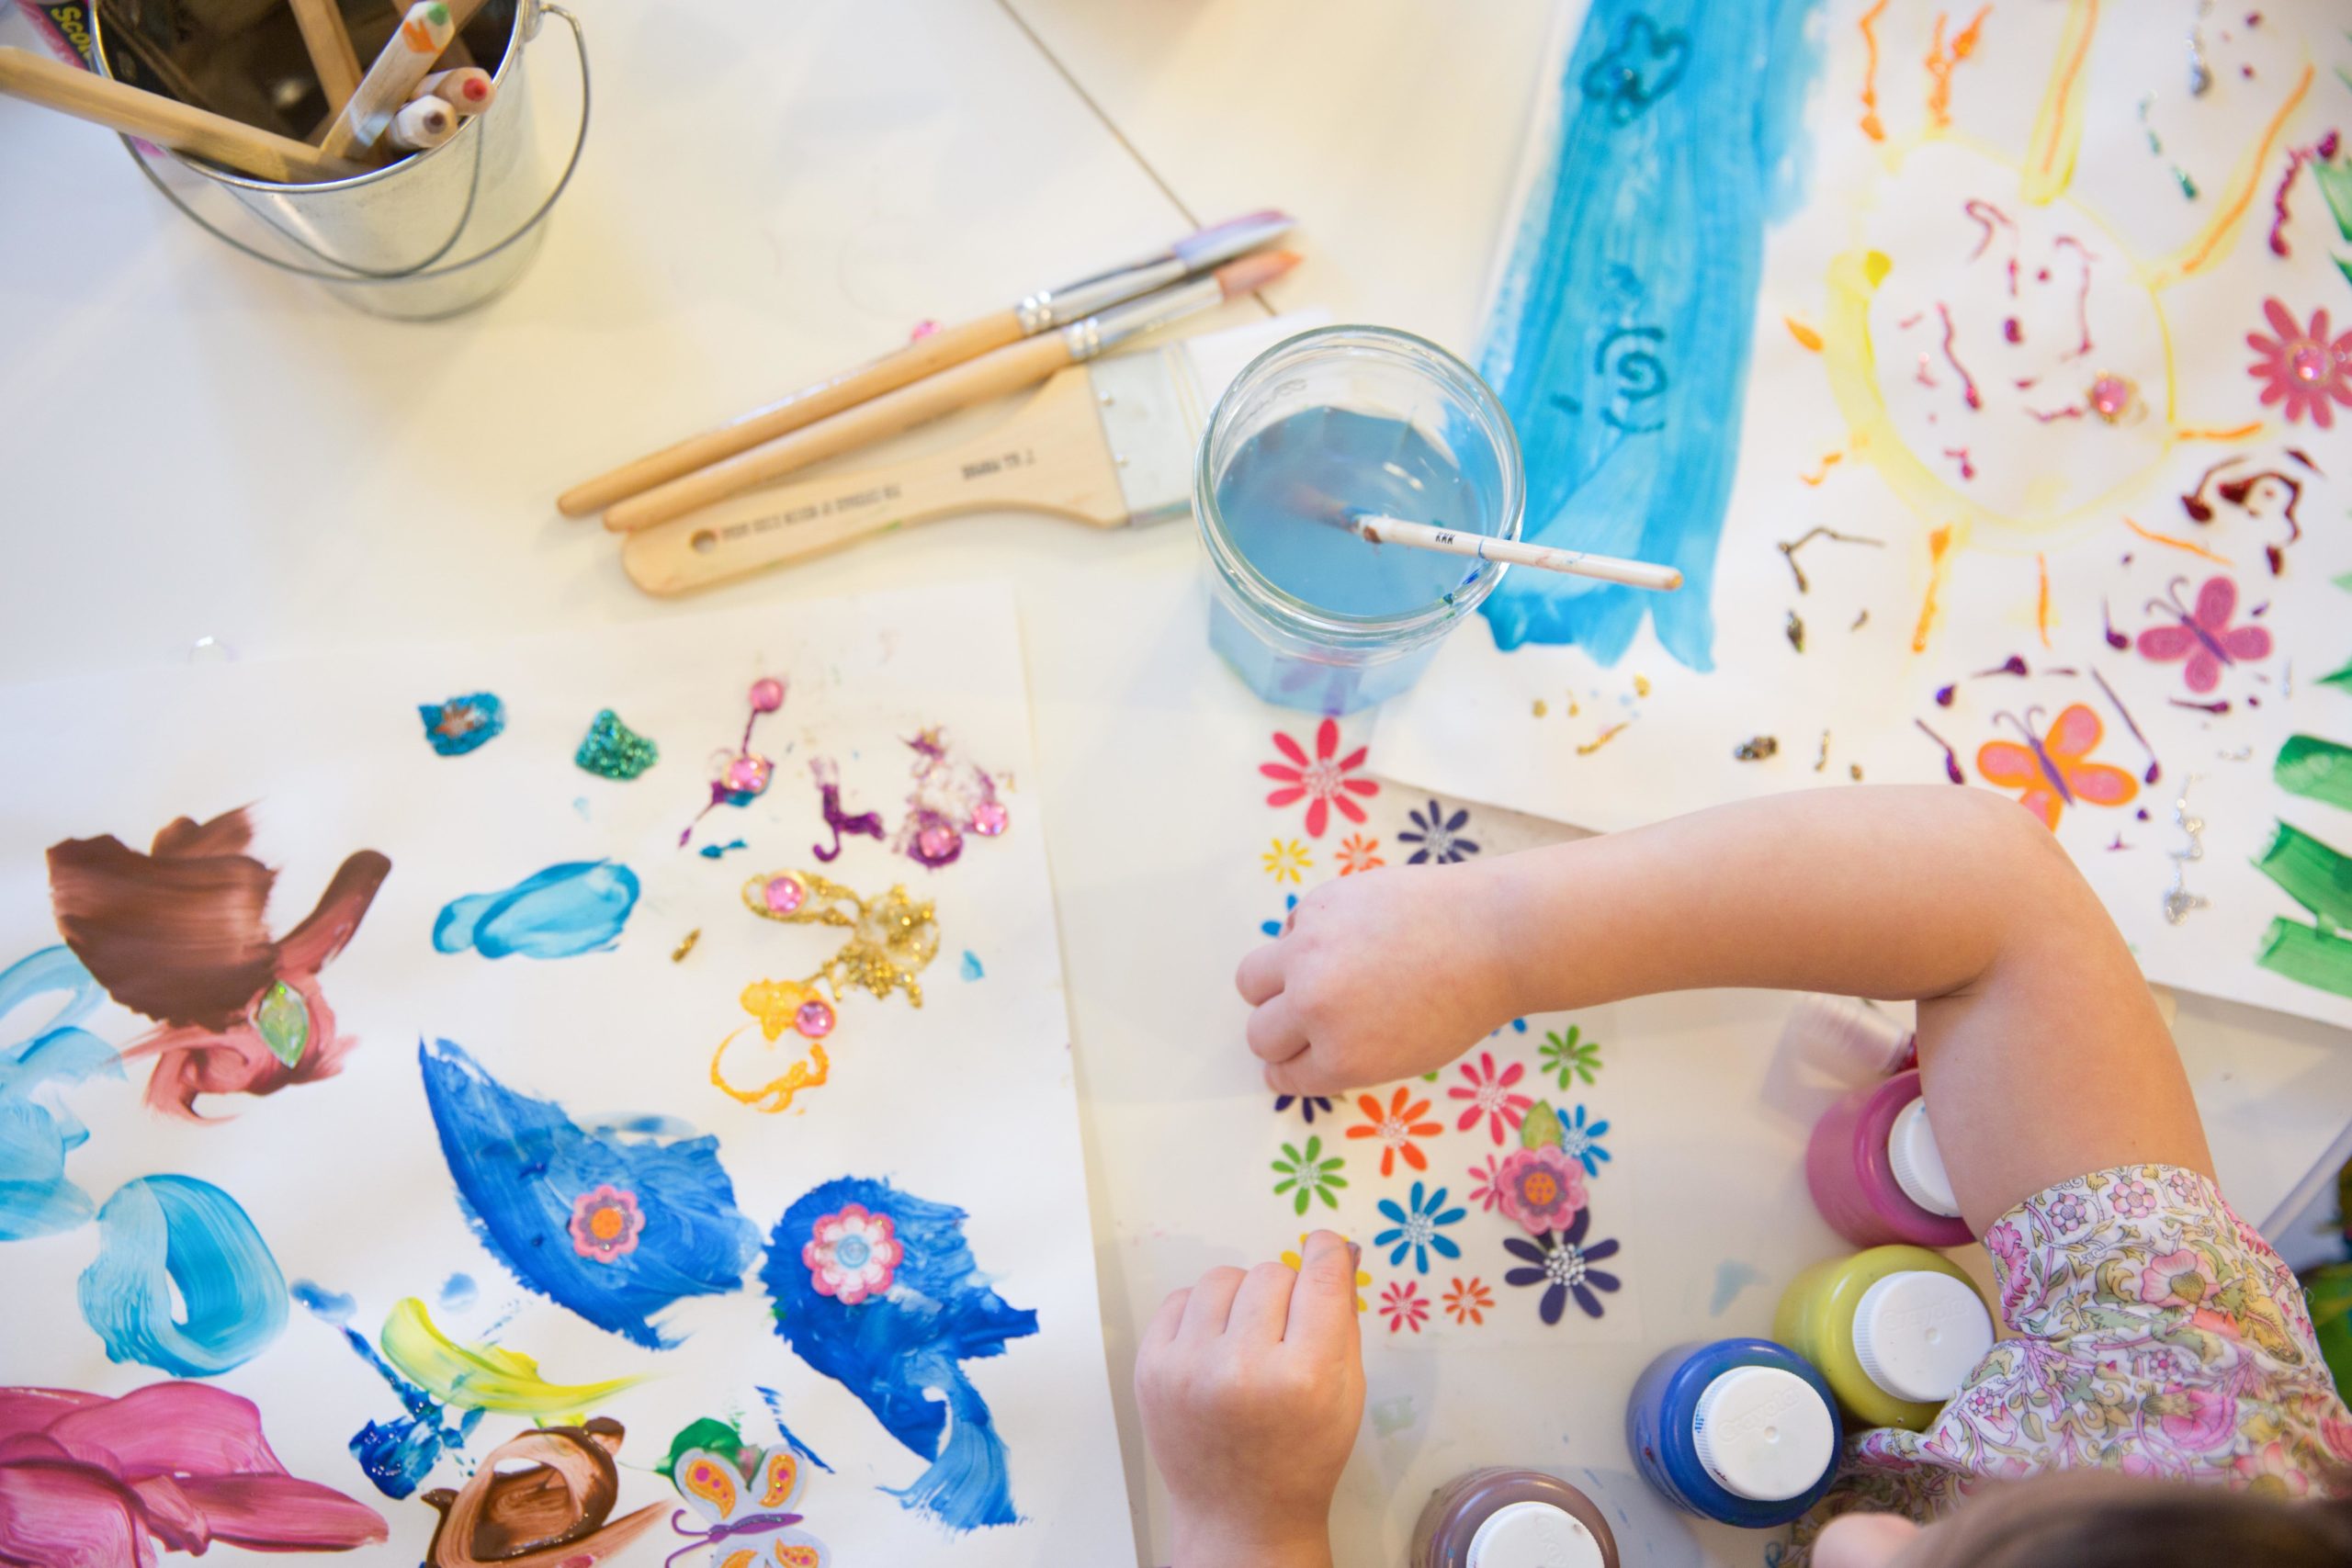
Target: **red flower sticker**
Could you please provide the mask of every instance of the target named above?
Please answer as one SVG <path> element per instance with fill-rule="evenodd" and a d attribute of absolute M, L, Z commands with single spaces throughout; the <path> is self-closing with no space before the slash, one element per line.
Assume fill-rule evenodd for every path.
<path fill-rule="evenodd" d="M 2298 322 L 2279 300 L 2271 298 L 2264 305 L 2265 319 L 2277 337 L 2251 332 L 2245 340 L 2258 356 L 2246 373 L 2265 386 L 2258 400 L 2264 405 L 2283 403 L 2284 417 L 2290 425 L 2308 414 L 2317 429 L 2332 428 L 2331 400 L 2352 408 L 2352 331 L 2332 338 L 2329 314 L 2324 309 L 2315 310 L 2307 324 Z"/>
<path fill-rule="evenodd" d="M 1351 796 L 1373 796 L 1380 789 L 1376 781 L 1348 776 L 1363 764 L 1369 748 L 1360 747 L 1343 757 L 1339 756 L 1340 730 L 1335 720 L 1326 717 L 1317 729 L 1315 756 L 1310 759 L 1299 742 L 1282 731 L 1272 732 L 1273 744 L 1286 761 L 1262 762 L 1259 772 L 1280 785 L 1267 795 L 1267 805 L 1279 809 L 1306 799 L 1305 828 L 1309 838 L 1320 838 L 1327 829 L 1333 807 L 1350 823 L 1365 823 L 1366 814 Z"/>

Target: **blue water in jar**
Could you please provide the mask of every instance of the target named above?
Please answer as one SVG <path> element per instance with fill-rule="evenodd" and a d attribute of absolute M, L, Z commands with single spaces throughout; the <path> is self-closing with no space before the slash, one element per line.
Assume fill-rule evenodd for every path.
<path fill-rule="evenodd" d="M 1489 444 L 1467 433 L 1456 448 L 1482 458 L 1466 468 L 1410 423 L 1333 407 L 1312 407 L 1288 415 L 1250 435 L 1233 455 L 1216 484 L 1216 506 L 1227 538 L 1269 582 L 1319 610 L 1356 617 L 1406 616 L 1438 604 L 1476 578 L 1478 561 L 1430 551 L 1369 544 L 1338 525 L 1348 513 L 1373 513 L 1471 533 L 1490 532 L 1499 484 Z M 1212 607 L 1211 644 L 1261 696 L 1288 705 L 1337 713 L 1370 705 L 1408 687 L 1435 651 L 1436 637 L 1409 650 L 1280 649 L 1246 624 L 1220 595 Z"/>

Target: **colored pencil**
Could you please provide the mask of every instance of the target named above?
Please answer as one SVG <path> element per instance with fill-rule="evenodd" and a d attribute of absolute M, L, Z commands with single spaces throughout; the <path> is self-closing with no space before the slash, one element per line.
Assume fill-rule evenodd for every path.
<path fill-rule="evenodd" d="M 1268 210 L 1227 220 L 1177 241 L 1166 250 L 1070 284 L 1033 293 L 1015 306 L 924 336 L 898 351 L 575 486 L 558 497 L 558 509 L 568 516 L 588 516 L 856 406 L 1124 300 L 1212 268 L 1274 241 L 1295 225 L 1287 214 Z"/>
<path fill-rule="evenodd" d="M 1066 366 L 1093 357 L 1112 344 L 1264 287 L 1289 270 L 1300 259 L 1292 252 L 1251 254 L 1225 265 L 1214 273 L 1116 306 L 1053 333 L 1006 345 L 634 496 L 607 510 L 605 525 L 615 532 L 628 532 L 670 521 L 807 466 L 908 429 L 942 415 L 1045 379 Z"/>
<path fill-rule="evenodd" d="M 1345 513 L 1337 520 L 1340 525 L 1373 545 L 1387 544 L 1595 579 L 1652 591 L 1671 592 L 1682 586 L 1682 573 L 1671 567 L 1458 531 L 1372 513 Z"/>
<path fill-rule="evenodd" d="M 413 101 L 430 96 L 447 103 L 460 116 L 470 117 L 485 112 L 496 99 L 495 84 L 490 73 L 477 67 L 464 67 L 431 73 L 420 83 Z"/>
<path fill-rule="evenodd" d="M 449 42 L 454 31 L 451 8 L 442 0 L 419 0 L 407 13 L 322 141 L 322 152 L 341 157 L 372 149 Z"/>
<path fill-rule="evenodd" d="M 294 140 L 14 48 L 0 48 L 0 92 L 206 160 L 254 178 L 283 184 L 305 184 L 341 179 L 365 171 L 358 165 Z"/>
<path fill-rule="evenodd" d="M 403 105 L 382 137 L 387 145 L 403 151 L 424 151 L 439 146 L 452 138 L 458 128 L 458 116 L 450 106 L 437 97 L 420 97 Z"/>

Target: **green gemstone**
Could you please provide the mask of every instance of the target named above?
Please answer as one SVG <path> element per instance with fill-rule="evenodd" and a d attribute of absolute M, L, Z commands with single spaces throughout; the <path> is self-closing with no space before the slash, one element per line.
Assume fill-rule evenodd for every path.
<path fill-rule="evenodd" d="M 282 980 L 274 981 L 254 1009 L 253 1021 L 266 1046 L 286 1067 L 298 1066 L 310 1040 L 310 1021 L 307 1006 L 299 993 Z"/>
<path fill-rule="evenodd" d="M 660 753 L 656 742 L 629 729 L 611 708 L 599 711 L 574 757 L 578 767 L 616 782 L 634 779 L 654 765 Z"/>

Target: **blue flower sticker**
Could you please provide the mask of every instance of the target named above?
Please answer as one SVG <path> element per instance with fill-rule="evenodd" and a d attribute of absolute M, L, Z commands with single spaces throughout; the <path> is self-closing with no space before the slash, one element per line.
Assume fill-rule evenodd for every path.
<path fill-rule="evenodd" d="M 1610 1132 L 1611 1123 L 1605 1120 L 1588 1121 L 1586 1108 L 1579 1103 L 1573 1109 L 1573 1114 L 1555 1111 L 1560 1122 L 1564 1152 L 1581 1162 L 1589 1176 L 1597 1176 L 1599 1164 L 1610 1161 L 1611 1156 L 1599 1141 Z"/>
<path fill-rule="evenodd" d="M 1392 1199 L 1380 1199 L 1377 1209 L 1393 1225 L 1374 1236 L 1374 1246 L 1393 1247 L 1389 1258 L 1391 1266 L 1401 1266 L 1408 1252 L 1414 1257 L 1417 1272 L 1428 1274 L 1430 1251 L 1434 1250 L 1442 1258 L 1453 1259 L 1461 1257 L 1460 1247 L 1439 1228 L 1459 1223 L 1466 1214 L 1465 1207 L 1444 1208 L 1449 1190 L 1442 1187 L 1426 1194 L 1424 1184 L 1417 1179 L 1410 1190 L 1408 1207 L 1401 1207 Z"/>
<path fill-rule="evenodd" d="M 1296 894 L 1286 895 L 1283 914 L 1282 918 L 1269 919 L 1261 922 L 1261 930 L 1268 938 L 1279 938 L 1285 932 L 1291 914 L 1295 911 L 1299 900 Z"/>
<path fill-rule="evenodd" d="M 1400 841 L 1419 845 L 1408 859 L 1408 863 L 1453 863 L 1479 852 L 1480 844 L 1459 835 L 1469 820 L 1467 809 L 1456 808 L 1449 816 L 1437 799 L 1429 801 L 1426 816 L 1418 808 L 1408 813 L 1414 828 L 1396 834 Z"/>
<path fill-rule="evenodd" d="M 1278 1113 L 1288 1111 L 1296 1105 L 1305 1122 L 1311 1125 L 1318 1113 L 1329 1113 L 1334 1107 L 1331 1097 L 1308 1095 L 1305 1096 L 1283 1094 L 1275 1098 L 1274 1110 Z"/>

